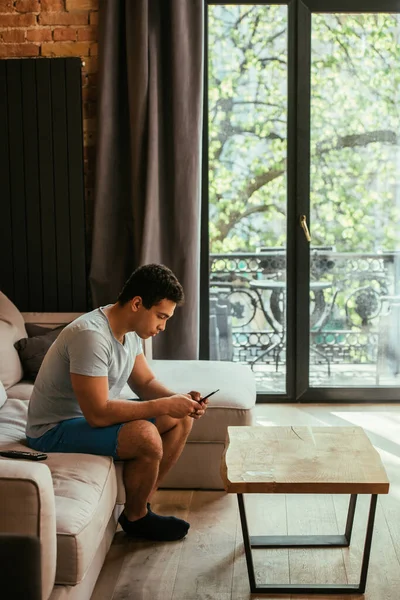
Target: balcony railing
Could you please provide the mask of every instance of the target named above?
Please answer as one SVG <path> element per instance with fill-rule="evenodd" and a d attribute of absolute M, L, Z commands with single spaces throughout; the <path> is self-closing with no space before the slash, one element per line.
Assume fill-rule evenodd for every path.
<path fill-rule="evenodd" d="M 398 349 L 400 345 L 400 252 L 366 253 L 345 253 L 323 248 L 311 249 L 310 260 L 310 362 L 319 365 L 325 365 L 329 371 L 333 364 L 377 365 L 382 358 L 395 362 L 394 369 L 398 368 Z M 210 324 L 211 333 L 210 348 L 211 358 L 244 362 L 253 366 L 275 365 L 276 369 L 285 362 L 286 322 L 286 254 L 283 249 L 266 249 L 256 253 L 210 254 Z"/>

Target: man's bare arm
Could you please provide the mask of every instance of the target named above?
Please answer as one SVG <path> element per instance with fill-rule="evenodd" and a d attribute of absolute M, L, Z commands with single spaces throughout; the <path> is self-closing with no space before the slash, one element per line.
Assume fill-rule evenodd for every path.
<path fill-rule="evenodd" d="M 177 418 L 182 418 L 195 411 L 198 405 L 189 395 L 177 394 L 170 397 L 166 397 L 145 401 L 135 401 L 119 399 L 108 399 L 108 377 L 93 377 L 70 373 L 73 389 L 83 414 L 89 424 L 93 427 L 104 427 L 119 423 L 168 415 Z"/>
<path fill-rule="evenodd" d="M 148 400 L 166 398 L 174 395 L 174 392 L 169 389 L 156 379 L 155 375 L 150 368 L 144 354 L 141 354 L 136 357 L 135 363 L 128 381 L 130 387 L 138 396 L 144 400 Z"/>
<path fill-rule="evenodd" d="M 130 387 L 138 396 L 144 400 L 162 399 L 176 397 L 175 393 L 158 381 L 149 366 L 146 358 L 143 353 L 136 357 L 135 363 L 128 381 Z M 204 414 L 208 404 L 208 399 L 199 408 L 198 404 L 194 412 L 191 413 L 191 416 L 196 419 L 201 418 Z M 190 391 L 189 396 L 194 400 L 199 403 L 201 399 L 201 394 L 196 391 Z"/>

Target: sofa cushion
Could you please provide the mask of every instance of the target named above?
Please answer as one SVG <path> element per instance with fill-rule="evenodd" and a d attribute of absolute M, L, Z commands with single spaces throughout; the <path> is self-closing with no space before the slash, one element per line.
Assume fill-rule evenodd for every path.
<path fill-rule="evenodd" d="M 65 326 L 61 326 L 56 328 L 45 331 L 36 336 L 27 338 L 22 338 L 15 343 L 15 347 L 19 355 L 22 365 L 25 379 L 34 381 L 37 375 L 46 354 L 52 344 L 56 339 Z"/>
<path fill-rule="evenodd" d="M 56 583 L 74 585 L 81 581 L 89 568 L 103 536 L 116 502 L 117 488 L 115 468 L 112 458 L 85 454 L 75 454 L 49 453 L 47 463 L 52 473 L 55 497 L 57 530 L 57 556 Z"/>
<path fill-rule="evenodd" d="M 6 390 L 13 385 L 22 379 L 23 373 L 22 366 L 17 352 L 13 345 L 19 338 L 20 332 L 16 326 L 5 321 L 0 321 L 0 378 Z"/>
<path fill-rule="evenodd" d="M 214 390 L 220 388 L 218 392 L 209 399 L 208 409 L 203 418 L 195 421 L 190 435 L 188 439 L 189 442 L 225 442 L 227 426 L 248 425 L 252 422 L 250 412 L 254 406 L 256 399 L 256 388 L 254 376 L 250 368 L 239 364 L 225 361 L 155 360 L 149 360 L 149 365 L 158 380 L 177 393 L 187 393 L 192 390 L 198 391 L 205 395 Z M 119 397 L 126 399 L 136 397 L 127 384 L 122 390 Z"/>
<path fill-rule="evenodd" d="M 6 295 L 0 292 L 0 379 L 6 389 L 18 382 L 22 377 L 22 367 L 17 352 L 14 347 L 15 342 L 27 336 L 23 317 L 16 306 L 8 299 Z"/>
<path fill-rule="evenodd" d="M 219 388 L 218 392 L 209 399 L 208 410 L 203 418 L 195 421 L 188 442 L 204 441 L 209 442 L 225 442 L 227 426 L 248 424 L 250 411 L 254 407 L 256 399 L 256 389 L 254 376 L 250 368 L 236 363 L 221 361 L 183 361 L 153 360 L 148 363 L 158 379 L 170 389 L 178 393 L 187 393 L 192 390 L 198 391 L 205 395 Z"/>
<path fill-rule="evenodd" d="M 26 444 L 25 429 L 27 416 L 28 404 L 27 402 L 17 399 L 9 397 L 0 410 L 0 447 L 3 448 L 12 445 L 13 449 L 22 449 L 26 451 Z M 17 448 L 17 445 L 24 445 L 25 447 Z"/>
<path fill-rule="evenodd" d="M 17 352 L 13 346 L 16 341 L 27 336 L 22 315 L 12 302 L 6 297 L 4 293 L 0 292 L 0 379 L 6 389 L 18 382 L 22 377 L 22 367 Z"/>
<path fill-rule="evenodd" d="M 45 463 L 50 469 L 52 475 L 55 497 L 57 536 L 57 556 L 56 583 L 74 585 L 80 582 L 88 569 L 100 543 L 115 505 L 117 489 L 115 469 L 112 458 L 108 457 L 80 454 L 49 453 Z M 7 448 L 26 450 L 25 428 L 28 405 L 26 401 L 9 398 L 0 410 L 0 448 Z"/>
<path fill-rule="evenodd" d="M 4 293 L 0 292 L 0 320 L 8 323 L 15 326 L 17 336 L 15 341 L 22 338 L 27 337 L 27 333 L 25 327 L 24 320 L 22 315 L 15 305 L 11 302 Z"/>

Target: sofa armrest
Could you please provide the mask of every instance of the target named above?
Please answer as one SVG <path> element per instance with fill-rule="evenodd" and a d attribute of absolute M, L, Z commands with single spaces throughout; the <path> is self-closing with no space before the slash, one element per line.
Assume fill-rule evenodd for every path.
<path fill-rule="evenodd" d="M 0 459 L 0 532 L 7 534 L 18 534 L 35 536 L 40 539 L 41 547 L 42 599 L 47 600 L 54 586 L 56 565 L 56 526 L 55 503 L 52 479 L 50 469 L 44 464 L 39 464 L 28 461 L 21 461 L 5 459 Z"/>
<path fill-rule="evenodd" d="M 39 538 L 25 535 L 9 534 L 4 534 L 0 533 L 0 553 L 1 591 L 4 598 L 27 600 L 42 600 L 41 583 L 41 562 L 40 558 L 41 548 Z"/>

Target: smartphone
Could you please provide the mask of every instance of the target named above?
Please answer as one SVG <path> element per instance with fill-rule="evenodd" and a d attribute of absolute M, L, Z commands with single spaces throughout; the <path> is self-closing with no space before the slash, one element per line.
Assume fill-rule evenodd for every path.
<path fill-rule="evenodd" d="M 204 397 L 201 398 L 199 402 L 201 403 L 202 402 L 206 399 L 213 395 L 219 391 L 219 389 L 216 390 L 210 393 Z"/>
<path fill-rule="evenodd" d="M 33 452 L 17 451 L 12 450 L 8 451 L 0 451 L 0 456 L 17 459 L 23 459 L 37 461 L 44 460 L 47 458 L 47 454 L 38 452 Z"/>

